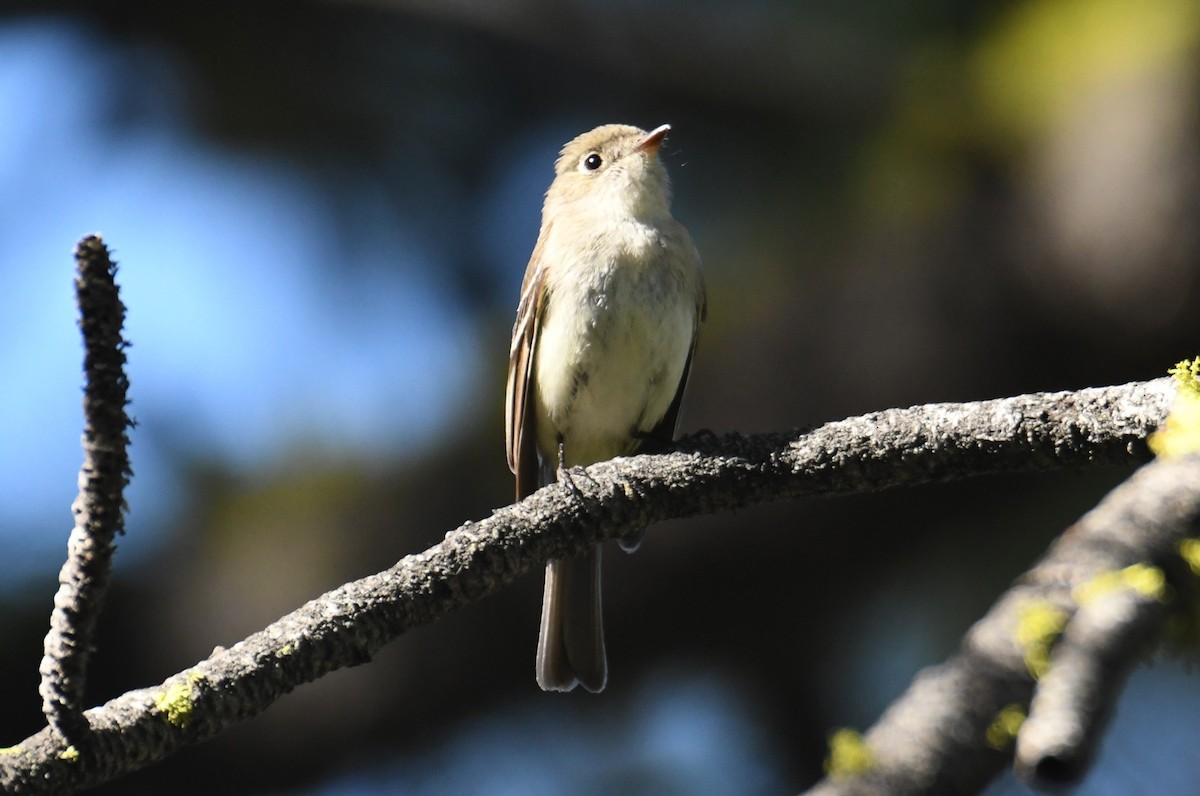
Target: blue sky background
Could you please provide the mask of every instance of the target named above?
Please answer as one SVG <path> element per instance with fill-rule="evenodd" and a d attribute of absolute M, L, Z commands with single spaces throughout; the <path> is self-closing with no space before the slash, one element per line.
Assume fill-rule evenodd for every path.
<path fill-rule="evenodd" d="M 297 444 L 390 457 L 418 452 L 475 398 L 480 353 L 474 319 L 439 281 L 438 255 L 424 247 L 369 181 L 356 186 L 354 212 L 365 218 L 354 250 L 340 249 L 318 185 L 294 164 L 265 155 L 220 151 L 189 134 L 182 108 L 171 98 L 177 75 L 165 52 L 138 53 L 136 93 L 143 101 L 134 117 L 115 125 L 114 86 L 128 77 L 129 63 L 96 45 L 74 24 L 41 22 L 0 26 L 0 107 L 31 110 L 7 116 L 0 130 L 0 270 L 0 294 L 10 297 L 0 319 L 0 373 L 8 387 L 0 397 L 0 531 L 0 545 L 12 552 L 0 562 L 0 584 L 18 584 L 29 567 L 43 568 L 62 555 L 80 459 L 82 356 L 73 295 L 72 243 L 91 230 L 103 234 L 120 265 L 119 282 L 128 311 L 126 330 L 134 417 L 130 528 L 121 546 L 131 556 L 154 544 L 178 495 L 170 464 L 178 451 L 254 469 L 279 458 Z M 346 264 L 334 281 L 329 261 Z M 164 439 L 179 450 L 162 451 Z"/>

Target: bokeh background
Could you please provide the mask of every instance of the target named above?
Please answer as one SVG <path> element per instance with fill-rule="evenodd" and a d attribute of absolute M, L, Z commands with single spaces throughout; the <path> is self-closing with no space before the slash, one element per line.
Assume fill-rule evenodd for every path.
<path fill-rule="evenodd" d="M 79 461 L 81 354 L 73 304 L 71 248 L 82 235 L 99 230 L 115 252 L 128 318 L 135 479 L 90 684 L 90 703 L 159 681 L 343 581 L 377 571 L 512 499 L 501 430 L 503 384 L 512 313 L 559 146 L 597 123 L 674 124 L 664 155 L 675 182 L 677 215 L 691 230 L 706 263 L 710 302 L 683 422 L 684 430 L 782 430 L 894 406 L 1109 384 L 1154 377 L 1200 348 L 1200 5 L 1193 0 L 798 1 L 424 0 L 181 2 L 6 0 L 0 8 L 0 737 L 3 746 L 41 728 L 36 668 L 67 535 Z M 605 572 L 611 682 L 603 696 L 541 694 L 532 679 L 541 574 L 392 644 L 373 662 L 302 688 L 253 721 L 97 793 L 254 794 L 772 794 L 794 792 L 817 780 L 831 729 L 868 726 L 920 668 L 941 661 L 1002 589 L 1066 526 L 1130 471 L 1105 469 L 975 481 L 885 494 L 777 505 L 653 528 L 637 556 L 608 555 Z M 1200 684 L 1177 662 L 1161 661 L 1135 674 L 1097 767 L 1079 794 L 1187 793 L 1200 776 Z M 1006 775 L 991 794 L 1025 793 Z"/>

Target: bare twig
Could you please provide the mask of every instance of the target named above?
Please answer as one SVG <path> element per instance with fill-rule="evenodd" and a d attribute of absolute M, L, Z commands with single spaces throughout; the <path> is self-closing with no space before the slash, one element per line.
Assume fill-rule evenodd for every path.
<path fill-rule="evenodd" d="M 121 334 L 125 313 L 114 278 L 116 269 L 102 240 L 94 235 L 82 239 L 75 252 L 77 264 L 76 291 L 85 350 L 84 369 L 86 382 L 84 400 L 85 428 L 83 436 L 84 461 L 79 476 L 80 491 L 72 507 L 76 521 L 68 542 L 68 556 L 61 570 L 40 670 L 43 711 L 50 726 L 74 742 L 88 730 L 83 711 L 83 691 L 95 623 L 100 611 L 108 579 L 115 535 L 123 531 L 123 491 L 131 474 L 126 450 L 129 421 L 126 412 L 128 382 L 124 370 L 126 344 Z"/>
<path fill-rule="evenodd" d="M 858 772 L 829 777 L 808 793 L 823 796 L 978 793 L 1012 758 L 1011 746 L 990 733 L 1003 711 L 1013 705 L 1022 714 L 1033 696 L 1032 710 L 1016 738 L 1019 773 L 1057 784 L 1081 776 L 1129 671 L 1145 652 L 1163 617 L 1161 573 L 1184 583 L 1177 544 L 1200 527 L 1200 455 L 1151 463 L 1118 487 L 1060 538 L 1048 553 L 972 628 L 955 657 L 922 673 L 865 736 L 868 763 Z M 1050 651 L 1060 632 L 1063 640 Z"/>
<path fill-rule="evenodd" d="M 345 585 L 313 601 L 252 636 L 149 689 L 132 691 L 86 713 L 92 732 L 75 748 L 47 728 L 0 755 L 0 784 L 10 793 L 60 793 L 109 780 L 158 760 L 256 714 L 290 690 L 338 668 L 364 663 L 383 645 L 413 626 L 429 623 L 498 589 L 546 561 L 658 521 L 805 495 L 834 495 L 1004 471 L 1044 470 L 1099 461 L 1127 462 L 1148 457 L 1143 439 L 1165 417 L 1175 390 L 1169 379 L 1070 393 L 1041 394 L 967 404 L 938 404 L 884 412 L 832 423 L 807 433 L 757 435 L 699 435 L 680 442 L 680 452 L 618 459 L 589 467 L 575 494 L 554 484 L 482 521 L 466 524 L 423 553 L 409 556 L 387 571 Z"/>

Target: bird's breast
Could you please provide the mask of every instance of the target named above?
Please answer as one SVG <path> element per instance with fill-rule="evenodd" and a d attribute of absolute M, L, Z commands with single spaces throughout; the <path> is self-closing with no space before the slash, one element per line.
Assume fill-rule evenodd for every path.
<path fill-rule="evenodd" d="M 686 269 L 693 262 L 680 262 L 679 252 L 654 229 L 639 226 L 614 237 L 620 245 L 601 239 L 578 247 L 583 255 L 556 260 L 547 284 L 534 363 L 534 382 L 538 446 L 544 457 L 556 457 L 558 436 L 562 437 L 568 464 L 587 464 L 631 452 L 639 443 L 638 433 L 652 430 L 666 413 L 679 386 L 697 323 L 697 299 Z"/>

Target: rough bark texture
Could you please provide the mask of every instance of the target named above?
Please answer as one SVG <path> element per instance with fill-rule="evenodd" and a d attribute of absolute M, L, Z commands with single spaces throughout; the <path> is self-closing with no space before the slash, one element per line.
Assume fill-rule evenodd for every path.
<path fill-rule="evenodd" d="M 165 757 L 260 712 L 288 691 L 338 668 L 366 663 L 381 646 L 414 626 L 429 622 L 500 588 L 552 557 L 561 557 L 659 521 L 803 496 L 843 494 L 992 473 L 1055 469 L 1097 462 L 1132 462 L 1149 457 L 1143 440 L 1166 416 L 1175 389 L 1168 379 L 1069 393 L 1040 394 L 966 404 L 939 404 L 875 413 L 791 434 L 696 436 L 683 440 L 676 453 L 620 459 L 595 465 L 573 479 L 575 488 L 554 484 L 482 521 L 467 523 L 423 553 L 408 556 L 390 569 L 331 591 L 229 649 L 224 649 L 155 687 L 130 692 L 86 713 L 91 731 L 73 745 L 48 728 L 0 754 L 0 785 L 9 793 L 64 793 L 111 779 Z M 923 676 L 914 687 L 922 707 L 914 714 L 915 697 L 904 701 L 881 721 L 882 733 L 892 732 L 896 754 L 908 750 L 928 777 L 936 750 L 950 748 L 978 755 L 974 730 L 997 702 L 1027 700 L 1030 684 L 1004 674 L 1011 668 L 1011 643 L 988 642 L 981 630 L 968 639 L 964 658 Z M 955 744 L 926 747 L 891 728 L 918 721 L 938 738 L 957 739 Z M 993 772 L 1010 754 L 992 751 L 985 761 Z M 995 677 L 978 675 L 992 668 L 1001 670 Z"/>
<path fill-rule="evenodd" d="M 85 354 L 83 462 L 79 475 L 79 493 L 72 506 L 75 522 L 68 541 L 68 556 L 62 568 L 40 668 L 43 711 L 50 726 L 70 740 L 80 741 L 88 729 L 83 710 L 83 693 L 94 627 L 101 610 L 109 577 L 114 537 L 123 531 L 124 489 L 131 475 L 127 453 L 129 419 L 126 413 L 128 381 L 124 372 L 126 343 L 121 336 L 125 313 L 115 281 L 116 267 L 99 236 L 88 236 L 78 244 L 75 254 L 77 265 L 76 289 Z"/>
<path fill-rule="evenodd" d="M 1192 593 L 1192 579 L 1179 553 L 1179 542 L 1200 530 L 1200 454 L 1174 460 L 1158 460 L 1142 468 L 1063 534 L 1039 564 L 1023 576 L 969 632 L 956 656 L 923 672 L 864 737 L 871 762 L 862 772 L 829 777 L 808 792 L 814 796 L 844 796 L 978 793 L 1012 758 L 1011 744 L 988 742 L 988 731 L 1006 706 L 1031 707 L 1016 739 L 1017 773 L 1040 786 L 1075 782 L 1084 773 L 1129 672 L 1144 655 L 1166 616 L 1165 591 L 1155 587 L 1156 574 Z"/>

